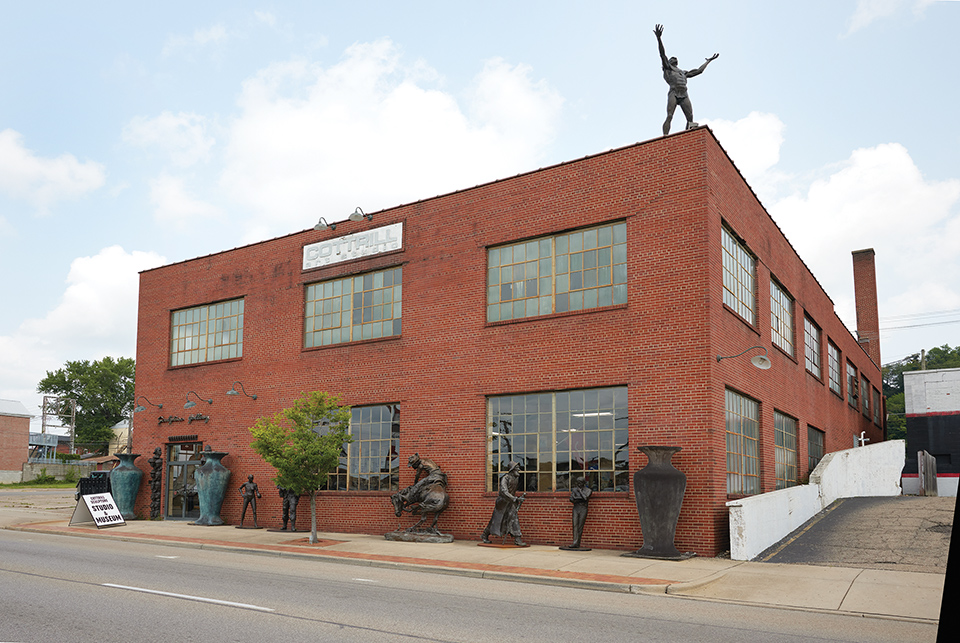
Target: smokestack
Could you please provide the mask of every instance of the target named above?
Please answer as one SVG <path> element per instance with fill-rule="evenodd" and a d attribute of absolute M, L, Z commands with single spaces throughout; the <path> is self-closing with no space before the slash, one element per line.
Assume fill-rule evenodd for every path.
<path fill-rule="evenodd" d="M 877 366 L 881 366 L 880 342 L 877 289 L 876 282 L 875 253 L 872 248 L 852 252 L 857 323 L 857 334 L 859 342 Z"/>

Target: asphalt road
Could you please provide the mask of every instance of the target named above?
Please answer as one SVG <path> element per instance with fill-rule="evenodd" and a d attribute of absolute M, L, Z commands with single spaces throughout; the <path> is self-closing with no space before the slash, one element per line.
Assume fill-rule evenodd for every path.
<path fill-rule="evenodd" d="M 277 641 L 434 641 L 470 643 L 528 641 L 634 641 L 641 640 L 699 642 L 934 641 L 937 633 L 934 625 L 728 604 L 663 596 L 630 595 L 330 563 L 247 554 L 57 536 L 0 530 L 0 641 Z"/>

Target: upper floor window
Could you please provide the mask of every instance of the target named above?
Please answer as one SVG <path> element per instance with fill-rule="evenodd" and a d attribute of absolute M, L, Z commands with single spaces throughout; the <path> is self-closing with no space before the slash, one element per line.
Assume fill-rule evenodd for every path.
<path fill-rule="evenodd" d="M 861 409 L 864 416 L 870 419 L 870 393 L 871 389 L 870 382 L 865 377 L 861 377 L 860 382 L 860 391 Z"/>
<path fill-rule="evenodd" d="M 860 405 L 858 404 L 859 390 L 859 384 L 856 367 L 848 361 L 846 364 L 847 388 L 847 395 L 848 403 L 856 409 Z"/>
<path fill-rule="evenodd" d="M 760 493 L 759 449 L 759 402 L 727 389 L 725 393 L 727 477 L 727 493 L 733 495 L 747 495 Z"/>
<path fill-rule="evenodd" d="M 726 228 L 722 228 L 723 284 L 723 302 L 753 326 L 755 322 L 756 301 L 755 296 L 755 282 L 756 276 L 755 259 L 747 250 Z"/>
<path fill-rule="evenodd" d="M 770 284 L 771 304 L 771 334 L 773 343 L 789 355 L 794 356 L 793 311 L 793 300 L 779 284 L 771 280 Z"/>
<path fill-rule="evenodd" d="M 236 299 L 218 303 L 174 311 L 171 316 L 171 366 L 179 366 L 242 357 L 244 299 Z"/>
<path fill-rule="evenodd" d="M 618 223 L 504 246 L 488 249 L 487 306 L 487 321 L 492 322 L 627 303 L 627 276 L 626 224 Z"/>
<path fill-rule="evenodd" d="M 385 270 L 311 284 L 306 287 L 305 302 L 305 346 L 309 348 L 340 343 L 400 335 L 401 331 L 402 296 L 402 267 L 397 267 Z"/>
<path fill-rule="evenodd" d="M 492 397 L 488 399 L 488 490 L 496 489 L 500 477 L 507 469 L 511 461 L 519 461 L 522 471 L 519 490 L 526 491 L 568 490 L 575 486 L 577 477 L 584 477 L 587 485 L 595 491 L 629 491 L 628 411 L 626 387 L 605 388 Z"/>
<path fill-rule="evenodd" d="M 842 397 L 842 386 L 841 357 L 839 349 L 833 343 L 828 341 L 828 363 L 829 385 L 831 390 Z"/>
<path fill-rule="evenodd" d="M 808 318 L 810 317 L 804 316 L 804 335 L 805 365 L 806 369 L 818 379 L 822 377 L 821 360 L 821 329 Z"/>
<path fill-rule="evenodd" d="M 880 393 L 875 387 L 873 390 L 873 421 L 876 425 L 881 426 L 880 418 L 881 398 Z"/>
<path fill-rule="evenodd" d="M 326 490 L 377 491 L 397 491 L 399 480 L 399 454 L 400 404 L 385 405 L 351 407 L 351 417 L 349 430 L 354 442 L 344 443 L 337 471 L 328 475 Z"/>

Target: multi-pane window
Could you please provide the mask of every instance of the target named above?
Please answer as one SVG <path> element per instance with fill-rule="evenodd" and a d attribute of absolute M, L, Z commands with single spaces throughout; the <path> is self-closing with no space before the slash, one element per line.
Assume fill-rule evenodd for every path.
<path fill-rule="evenodd" d="M 823 432 L 808 425 L 808 468 L 811 473 L 823 457 L 824 453 L 825 436 Z"/>
<path fill-rule="evenodd" d="M 847 388 L 848 403 L 856 409 L 858 407 L 859 385 L 856 368 L 848 361 L 846 364 Z"/>
<path fill-rule="evenodd" d="M 781 489 L 796 485 L 798 480 L 797 473 L 798 458 L 797 433 L 797 420 L 776 411 L 774 415 L 775 433 L 775 468 L 776 488 Z"/>
<path fill-rule="evenodd" d="M 398 491 L 399 471 L 399 459 L 398 455 L 400 422 L 400 404 L 395 404 L 352 407 L 349 431 L 354 441 L 344 444 L 336 472 L 328 476 L 326 490 L 377 491 Z"/>
<path fill-rule="evenodd" d="M 237 299 L 218 303 L 174 311 L 171 316 L 171 366 L 177 366 L 242 357 L 244 299 Z"/>
<path fill-rule="evenodd" d="M 880 419 L 881 397 L 880 392 L 875 388 L 873 390 L 873 422 L 880 427 L 881 423 Z"/>
<path fill-rule="evenodd" d="M 587 486 L 596 491 L 629 491 L 628 411 L 626 387 L 605 388 L 492 397 L 488 399 L 489 448 L 487 485 L 489 490 L 496 490 L 499 478 L 507 469 L 511 461 L 519 462 L 522 471 L 519 489 L 526 491 L 569 490 L 580 476 L 585 478 Z"/>
<path fill-rule="evenodd" d="M 805 364 L 806 370 L 813 374 L 818 379 L 822 377 L 821 360 L 821 330 L 806 315 L 804 318 L 804 334 Z"/>
<path fill-rule="evenodd" d="M 789 355 L 794 356 L 793 311 L 793 300 L 780 285 L 771 280 L 770 284 L 771 304 L 771 335 L 773 343 Z"/>
<path fill-rule="evenodd" d="M 487 308 L 487 321 L 492 322 L 621 304 L 627 301 L 626 275 L 627 271 L 626 223 L 619 223 L 488 249 Z"/>
<path fill-rule="evenodd" d="M 307 348 L 347 342 L 401 335 L 402 291 L 402 267 L 389 269 L 307 285 L 305 295 L 305 344 Z"/>
<path fill-rule="evenodd" d="M 727 470 L 727 493 L 731 495 L 747 495 L 760 493 L 759 460 L 759 403 L 728 389 L 725 393 Z"/>
<path fill-rule="evenodd" d="M 861 410 L 863 415 L 868 418 L 870 417 L 870 393 L 871 389 L 870 382 L 865 377 L 861 377 L 860 382 L 860 390 Z"/>
<path fill-rule="evenodd" d="M 722 228 L 723 284 L 723 302 L 749 323 L 754 325 L 756 308 L 755 293 L 755 281 L 756 277 L 755 258 L 747 250 L 726 228 Z"/>
<path fill-rule="evenodd" d="M 840 351 L 832 342 L 828 342 L 828 364 L 829 388 L 838 395 L 842 396 L 842 392 L 841 383 L 842 379 L 841 366 Z"/>

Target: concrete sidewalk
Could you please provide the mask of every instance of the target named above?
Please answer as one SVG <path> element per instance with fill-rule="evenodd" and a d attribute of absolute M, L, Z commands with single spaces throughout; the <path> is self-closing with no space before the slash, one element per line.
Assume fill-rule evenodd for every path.
<path fill-rule="evenodd" d="M 310 546 L 307 532 L 282 532 L 265 529 L 239 529 L 233 526 L 205 527 L 178 521 L 135 521 L 119 527 L 100 529 L 90 526 L 69 526 L 68 519 L 5 525 L 8 530 L 151 543 L 161 545 L 295 557 L 320 561 L 374 566 L 618 592 L 656 594 L 857 615 L 935 622 L 939 616 L 944 574 L 854 568 L 744 562 L 713 558 L 693 558 L 678 562 L 622 557 L 620 551 L 600 550 L 572 552 L 546 546 L 515 548 L 479 547 L 477 541 L 460 540 L 447 544 L 391 542 L 378 535 L 318 533 L 319 543 Z"/>

